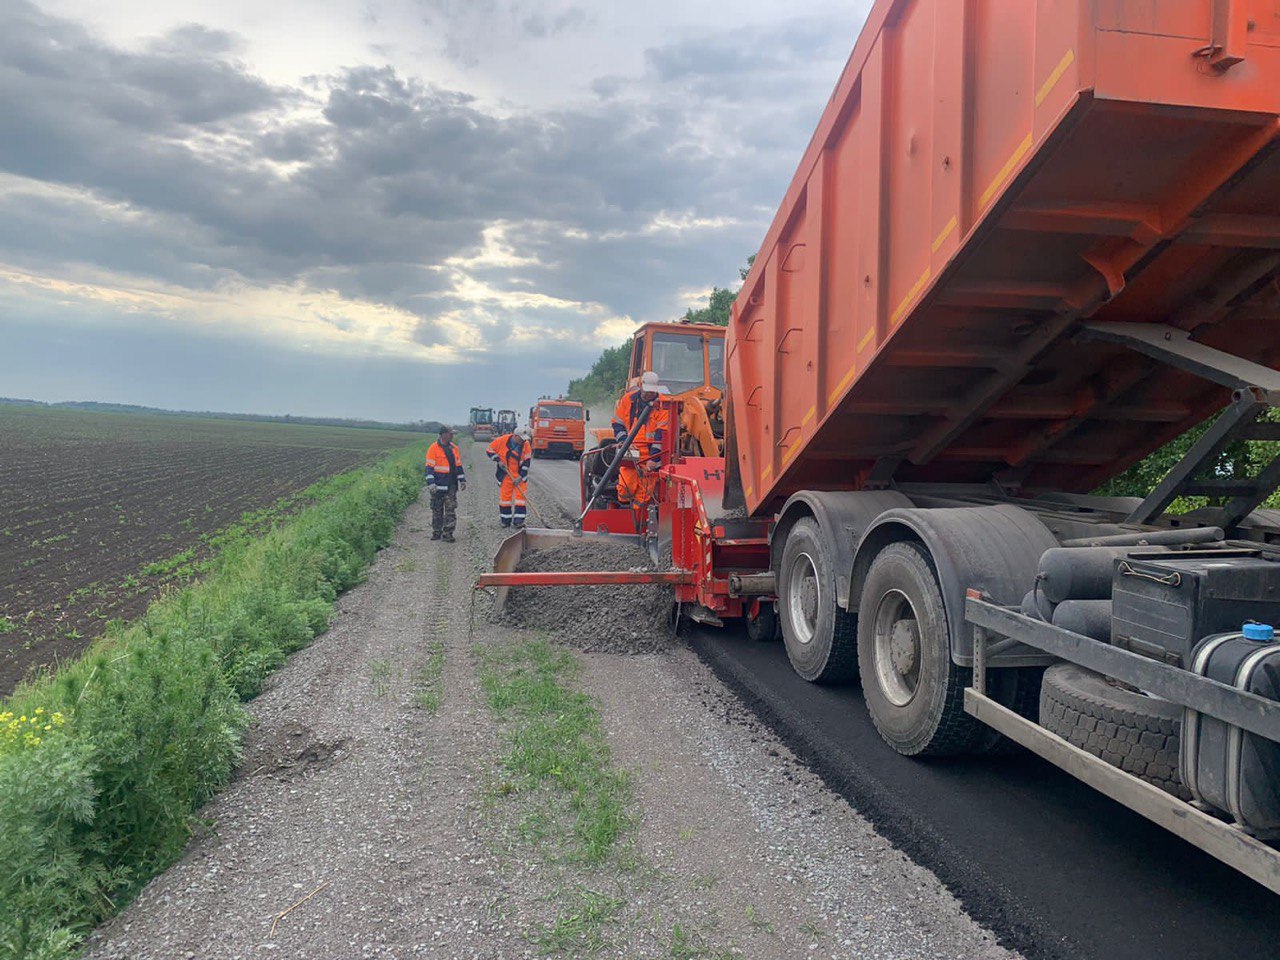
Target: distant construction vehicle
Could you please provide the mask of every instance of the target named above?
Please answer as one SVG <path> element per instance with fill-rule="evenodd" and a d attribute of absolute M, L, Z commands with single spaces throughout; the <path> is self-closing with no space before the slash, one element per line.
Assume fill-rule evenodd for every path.
<path fill-rule="evenodd" d="M 586 422 L 591 414 L 580 401 L 544 396 L 529 411 L 529 422 L 532 444 L 532 457 L 545 458 L 558 457 L 580 459 L 585 448 Z"/>
<path fill-rule="evenodd" d="M 527 531 L 507 541 L 480 585 L 498 589 L 568 583 L 672 583 L 680 611 L 710 625 L 741 616 L 759 640 L 780 632 L 794 671 L 810 682 L 860 679 L 864 706 L 885 743 L 906 756 L 982 753 L 1012 740 L 1279 893 L 1280 728 L 1280 511 L 1262 508 L 1280 484 L 1280 457 L 1264 447 L 1260 471 L 1220 466 L 1232 442 L 1280 438 L 1280 49 L 1280 12 L 1260 0 L 1068 0 L 991 4 L 936 0 L 877 0 L 734 306 L 725 355 L 723 454 L 685 424 L 690 392 L 712 387 L 709 337 L 700 344 L 663 326 L 638 333 L 631 376 L 650 366 L 679 388 L 647 405 L 619 449 L 628 449 L 651 410 L 666 407 L 688 435 L 662 449 L 648 521 L 604 500 L 618 463 L 588 484 L 575 538 L 630 533 L 647 541 L 658 570 L 511 573 L 522 549 L 566 540 L 568 531 Z M 1220 414 L 1146 498 L 1097 497 L 1090 491 L 1215 414 Z M 1168 512 L 1180 497 L 1208 504 L 1189 514 Z"/>
<path fill-rule="evenodd" d="M 496 435 L 500 436 L 514 433 L 518 428 L 518 417 L 516 411 L 512 410 L 499 410 L 497 414 L 496 423 Z"/>
<path fill-rule="evenodd" d="M 469 426 L 470 434 L 474 440 L 489 442 L 497 435 L 494 410 L 490 408 L 473 407 L 470 411 Z"/>

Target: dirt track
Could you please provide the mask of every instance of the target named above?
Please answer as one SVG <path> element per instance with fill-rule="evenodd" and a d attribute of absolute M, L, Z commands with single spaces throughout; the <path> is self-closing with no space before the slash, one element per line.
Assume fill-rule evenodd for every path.
<path fill-rule="evenodd" d="M 212 826 L 118 918 L 98 931 L 86 955 L 94 958 L 245 957 L 513 957 L 539 954 L 530 932 L 555 917 L 554 898 L 569 884 L 618 891 L 619 914 L 589 953 L 602 956 L 995 958 L 1010 956 L 966 916 L 934 877 L 897 852 L 754 721 L 688 649 L 655 656 L 584 655 L 583 687 L 599 700 L 615 763 L 633 772 L 640 826 L 634 839 L 638 866 L 616 876 L 578 873 L 513 839 L 516 811 L 495 801 L 493 788 L 499 732 L 477 688 L 476 645 L 519 641 L 523 632 L 483 624 L 470 636 L 467 627 L 471 579 L 498 541 L 493 492 L 480 465 L 461 502 L 458 545 L 429 541 L 427 508 L 416 504 L 364 584 L 343 598 L 334 628 L 280 670 L 251 708 L 257 720 L 237 781 L 201 814 Z M 437 640 L 444 644 L 439 711 L 433 715 L 415 705 Z"/>

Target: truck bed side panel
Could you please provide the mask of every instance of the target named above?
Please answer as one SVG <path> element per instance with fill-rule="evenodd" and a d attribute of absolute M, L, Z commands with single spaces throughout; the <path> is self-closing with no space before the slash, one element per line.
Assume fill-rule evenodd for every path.
<path fill-rule="evenodd" d="M 1272 0 L 1027 0 L 880 0 L 872 12 L 735 305 L 727 352 L 739 462 L 748 508 L 765 513 L 798 489 L 857 489 L 873 475 L 932 481 L 978 481 L 1005 474 L 1030 487 L 1087 490 L 1220 407 L 1226 393 L 1131 357 L 1120 348 L 1082 345 L 1074 336 L 1084 320 L 1175 321 L 1205 341 L 1267 363 L 1280 342 L 1280 306 L 1255 279 L 1280 247 L 1280 166 L 1275 150 L 1280 98 L 1280 13 Z M 1214 10 L 1227 10 L 1253 24 L 1228 38 L 1215 34 Z M 1224 69 L 1211 61 L 1229 52 L 1238 57 Z"/>

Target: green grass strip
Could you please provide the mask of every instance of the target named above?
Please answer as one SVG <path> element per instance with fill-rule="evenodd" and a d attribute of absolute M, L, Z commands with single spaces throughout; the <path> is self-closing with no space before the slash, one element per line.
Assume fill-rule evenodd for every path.
<path fill-rule="evenodd" d="M 258 538 L 229 536 L 199 582 L 154 603 L 137 623 L 114 627 L 79 660 L 62 666 L 55 676 L 21 687 L 0 709 L 0 959 L 49 960 L 72 956 L 89 928 L 128 902 L 148 879 L 178 858 L 191 834 L 192 814 L 227 781 L 238 758 L 246 714 L 241 703 L 255 694 L 268 674 L 327 628 L 335 597 L 361 581 L 376 552 L 390 542 L 396 522 L 420 490 L 422 447 L 414 444 L 375 464 L 321 482 L 305 492 L 312 505 Z"/>
<path fill-rule="evenodd" d="M 586 864 L 599 864 L 609 856 L 618 840 L 634 826 L 632 785 L 626 772 L 610 768 L 611 755 L 595 700 L 572 686 L 580 668 L 573 656 L 541 639 L 485 651 L 481 672 L 482 685 L 492 709 L 507 722 L 510 751 L 503 764 L 510 779 L 499 789 L 506 794 L 548 787 L 553 795 L 566 798 L 573 818 L 571 851 Z"/>

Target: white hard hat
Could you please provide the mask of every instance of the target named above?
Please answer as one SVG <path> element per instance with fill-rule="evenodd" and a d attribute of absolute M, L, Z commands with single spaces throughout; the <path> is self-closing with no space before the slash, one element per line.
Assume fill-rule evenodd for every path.
<path fill-rule="evenodd" d="M 660 383 L 657 375 L 654 371 L 650 370 L 644 372 L 641 377 L 640 384 L 642 392 L 663 393 L 668 392 Z"/>

